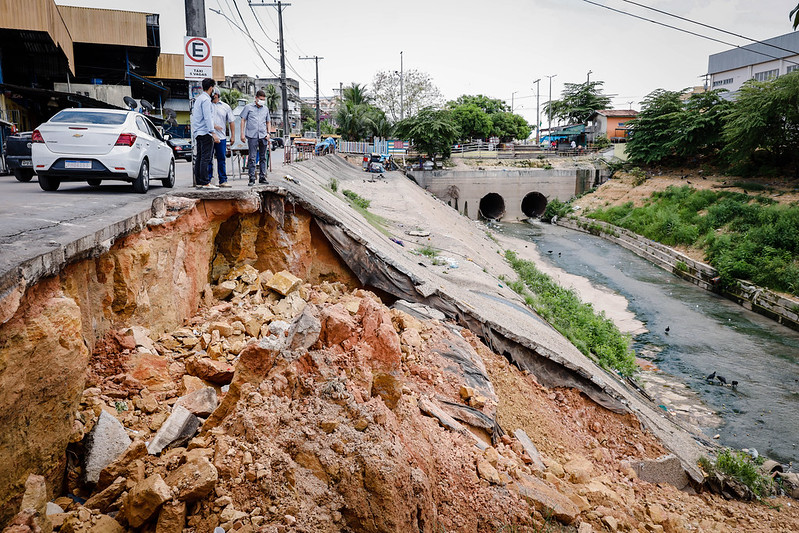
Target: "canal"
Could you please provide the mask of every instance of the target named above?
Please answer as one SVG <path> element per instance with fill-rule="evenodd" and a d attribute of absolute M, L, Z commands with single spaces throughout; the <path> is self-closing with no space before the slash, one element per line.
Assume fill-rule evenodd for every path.
<path fill-rule="evenodd" d="M 627 250 L 598 237 L 543 223 L 500 224 L 496 229 L 499 233 L 534 242 L 542 260 L 563 271 L 583 277 L 599 290 L 609 290 L 627 299 L 629 311 L 646 326 L 633 337 L 633 346 L 638 357 L 653 363 L 660 371 L 644 373 L 643 381 L 658 401 L 670 396 L 694 402 L 694 421 L 709 438 L 717 434 L 722 445 L 740 449 L 753 449 L 783 463 L 795 462 L 799 456 L 799 334 L 717 295 L 703 290 L 657 267 Z M 739 384 L 735 389 L 716 380 L 709 382 L 704 378 L 714 372 L 724 377 L 729 385 L 734 379 Z M 701 416 L 702 411 L 712 411 L 711 416 Z"/>

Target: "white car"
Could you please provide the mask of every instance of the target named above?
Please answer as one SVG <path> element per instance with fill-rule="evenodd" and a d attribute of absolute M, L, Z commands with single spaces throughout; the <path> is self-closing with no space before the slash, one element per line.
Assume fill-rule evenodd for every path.
<path fill-rule="evenodd" d="M 173 188 L 175 181 L 175 164 L 172 149 L 148 118 L 138 112 L 121 110 L 86 108 L 73 108 L 60 111 L 48 121 L 40 125 L 32 134 L 32 161 L 41 188 L 46 191 L 56 191 L 63 181 L 85 181 L 91 186 L 99 186 L 102 180 L 119 180 L 132 183 L 134 192 L 146 193 L 149 188 L 151 176 L 160 180 L 165 187 Z"/>

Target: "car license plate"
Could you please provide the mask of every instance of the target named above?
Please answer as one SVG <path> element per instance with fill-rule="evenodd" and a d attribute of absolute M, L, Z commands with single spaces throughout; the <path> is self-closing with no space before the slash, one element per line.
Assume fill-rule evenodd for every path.
<path fill-rule="evenodd" d="M 65 163 L 65 168 L 72 169 L 91 169 L 92 165 L 91 161 L 82 161 L 66 160 Z"/>
<path fill-rule="evenodd" d="M 30 160 L 22 160 L 21 162 L 21 166 L 26 167 L 31 167 L 32 165 L 32 161 Z"/>

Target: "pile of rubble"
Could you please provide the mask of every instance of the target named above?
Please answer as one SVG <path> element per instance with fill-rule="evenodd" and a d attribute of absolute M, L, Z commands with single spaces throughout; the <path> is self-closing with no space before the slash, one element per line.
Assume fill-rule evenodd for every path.
<path fill-rule="evenodd" d="M 663 450 L 639 429 L 623 429 L 640 438 L 625 456 L 607 471 L 597 465 L 612 453 L 596 446 L 592 457 L 559 446 L 540 451 L 523 427 L 500 427 L 498 409 L 503 401 L 492 382 L 486 360 L 553 405 L 566 400 L 564 394 L 548 390 L 489 351 L 474 335 L 448 322 L 432 309 L 400 301 L 389 310 L 374 293 L 336 283 L 306 284 L 288 272 L 260 272 L 245 265 L 227 273 L 205 291 L 203 309 L 183 327 L 155 339 L 139 326 L 110 332 L 93 353 L 80 408 L 75 417 L 64 490 L 46 486 L 43 477 L 31 475 L 20 512 L 5 531 L 45 531 L 108 533 L 127 530 L 212 532 L 216 527 L 235 532 L 332 531 L 494 531 L 504 527 L 539 528 L 556 521 L 582 533 L 604 530 L 680 531 L 690 519 L 658 503 L 640 503 L 649 485 L 638 479 L 643 458 Z M 613 429 L 582 421 L 595 432 L 610 435 Z"/>

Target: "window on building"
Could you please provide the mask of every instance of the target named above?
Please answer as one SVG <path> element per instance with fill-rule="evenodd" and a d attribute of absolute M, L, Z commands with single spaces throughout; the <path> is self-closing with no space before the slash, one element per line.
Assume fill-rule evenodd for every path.
<path fill-rule="evenodd" d="M 789 65 L 786 70 L 786 73 L 790 73 L 794 71 L 799 70 L 799 65 Z"/>
<path fill-rule="evenodd" d="M 733 78 L 725 78 L 727 79 L 715 80 L 713 81 L 712 85 L 714 88 L 717 87 L 730 84 L 733 82 Z"/>
<path fill-rule="evenodd" d="M 779 73 L 779 69 L 770 70 L 756 73 L 755 72 L 754 79 L 757 81 L 766 81 L 771 80 L 777 78 Z"/>

